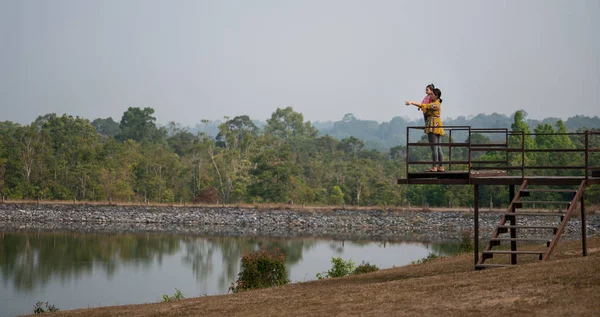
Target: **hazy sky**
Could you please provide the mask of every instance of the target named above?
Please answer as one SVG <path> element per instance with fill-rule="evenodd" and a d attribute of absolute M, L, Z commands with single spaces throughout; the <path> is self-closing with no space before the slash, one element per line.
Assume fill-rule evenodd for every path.
<path fill-rule="evenodd" d="M 395 116 L 418 117 L 420 113 L 403 105 L 403 100 L 422 100 L 425 85 L 432 82 L 443 90 L 443 118 L 497 112 L 508 114 L 524 108 L 532 119 L 553 116 L 565 118 L 577 114 L 600 115 L 600 104 L 595 94 L 600 85 L 600 1 L 596 0 L 471 0 L 406 1 L 398 0 L 218 0 L 170 1 L 136 0 L 0 0 L 0 119 L 27 123 L 46 113 L 79 115 L 90 120 L 112 116 L 117 122 L 128 107 L 153 107 L 159 123 L 173 121 L 191 126 L 202 119 L 217 120 L 224 116 L 249 115 L 254 119 L 266 120 L 276 108 L 290 106 L 312 121 L 339 120 L 346 113 L 354 113 L 358 118 L 388 121 Z"/>

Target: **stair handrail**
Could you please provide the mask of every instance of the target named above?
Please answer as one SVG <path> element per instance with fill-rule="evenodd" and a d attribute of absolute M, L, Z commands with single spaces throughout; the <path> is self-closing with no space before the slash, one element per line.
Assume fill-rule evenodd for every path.
<path fill-rule="evenodd" d="M 580 184 L 578 190 L 574 196 L 564 217 L 554 236 L 551 241 L 547 251 L 544 255 L 542 259 L 543 261 L 547 260 L 556 246 L 570 219 L 573 213 L 577 206 L 577 202 L 582 196 L 586 186 L 586 182 L 584 179 Z"/>

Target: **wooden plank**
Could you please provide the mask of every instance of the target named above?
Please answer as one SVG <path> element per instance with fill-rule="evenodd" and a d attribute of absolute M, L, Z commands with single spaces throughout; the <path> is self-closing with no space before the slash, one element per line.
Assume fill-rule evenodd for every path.
<path fill-rule="evenodd" d="M 555 177 L 547 176 L 535 177 L 507 176 L 493 176 L 475 177 L 471 175 L 470 179 L 465 178 L 460 181 L 456 181 L 455 179 L 447 178 L 437 179 L 439 178 L 411 178 L 413 179 L 404 178 L 398 179 L 398 184 L 467 184 L 490 185 L 520 185 L 525 179 L 528 180 L 530 185 L 579 185 L 580 182 L 586 178 L 582 177 L 573 176 L 567 177 Z M 600 175 L 596 178 L 590 177 L 587 181 L 587 185 L 600 184 Z M 435 172 L 441 174 L 450 172 Z M 461 173 L 467 173 L 466 171 Z"/>
<path fill-rule="evenodd" d="M 468 179 L 470 174 L 466 171 L 449 171 L 447 172 L 409 172 L 407 179 L 416 179 L 414 178 L 421 179 L 425 178 L 444 179 Z"/>
<path fill-rule="evenodd" d="M 508 225 L 504 225 L 502 226 L 498 226 L 498 228 L 502 228 L 511 229 L 511 228 L 518 229 L 556 229 L 559 227 L 555 226 L 523 226 L 515 225 L 517 226 Z"/>
<path fill-rule="evenodd" d="M 550 239 L 530 238 L 493 238 L 489 240 L 492 241 L 519 241 L 538 242 L 548 242 L 552 240 Z"/>
<path fill-rule="evenodd" d="M 520 200 L 515 202 L 515 203 L 532 204 L 571 204 L 571 201 L 533 201 L 524 200 Z"/>
<path fill-rule="evenodd" d="M 449 184 L 464 185 L 469 184 L 469 179 L 409 179 L 407 184 L 435 184 L 433 185 Z"/>
<path fill-rule="evenodd" d="M 545 251 L 530 250 L 526 251 L 517 251 L 497 250 L 491 250 L 489 251 L 485 251 L 482 253 L 491 254 L 543 254 L 547 252 Z"/>
<path fill-rule="evenodd" d="M 566 213 L 546 212 L 516 212 L 514 213 L 511 212 L 503 214 L 506 216 L 564 216 L 565 214 Z"/>

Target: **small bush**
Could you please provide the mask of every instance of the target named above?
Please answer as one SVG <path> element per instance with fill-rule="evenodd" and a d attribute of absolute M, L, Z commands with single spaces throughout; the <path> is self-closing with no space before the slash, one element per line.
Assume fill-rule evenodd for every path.
<path fill-rule="evenodd" d="M 459 248 L 459 252 L 463 253 L 468 252 L 470 252 L 474 250 L 474 243 L 472 235 L 470 230 L 463 232 L 463 234 L 460 241 Z"/>
<path fill-rule="evenodd" d="M 429 262 L 439 257 L 437 255 L 433 253 L 429 253 L 428 256 L 422 259 L 410 262 L 413 264 L 420 264 L 424 263 Z"/>
<path fill-rule="evenodd" d="M 35 305 L 34 306 L 34 314 L 40 314 L 48 312 L 54 312 L 59 311 L 59 308 L 52 304 L 50 304 L 47 302 L 45 302 L 37 301 Z"/>
<path fill-rule="evenodd" d="M 379 269 L 376 265 L 372 265 L 367 262 L 365 264 L 364 260 L 359 266 L 355 268 L 352 274 L 355 275 L 373 272 L 376 271 L 380 270 Z"/>
<path fill-rule="evenodd" d="M 329 271 L 316 274 L 317 279 L 333 278 L 337 277 L 341 277 L 349 275 L 352 273 L 355 267 L 355 263 L 351 260 L 345 261 L 340 257 L 334 257 L 331 259 L 332 267 Z"/>
<path fill-rule="evenodd" d="M 242 257 L 241 270 L 238 276 L 238 280 L 228 289 L 234 293 L 241 291 L 283 285 L 287 284 L 291 281 L 287 277 L 287 272 L 284 255 L 277 248 L 272 252 L 264 250 L 247 254 Z"/>
<path fill-rule="evenodd" d="M 163 294 L 162 298 L 163 300 L 163 302 L 168 302 L 177 301 L 185 298 L 183 294 L 179 289 L 175 288 L 175 292 L 173 296 L 170 296 L 166 294 Z"/>

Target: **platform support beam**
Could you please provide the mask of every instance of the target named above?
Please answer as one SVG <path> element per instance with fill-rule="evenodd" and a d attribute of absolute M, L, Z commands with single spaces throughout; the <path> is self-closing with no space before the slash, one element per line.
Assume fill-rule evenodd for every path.
<path fill-rule="evenodd" d="M 475 184 L 474 185 L 474 200 L 473 204 L 474 208 L 474 238 L 473 236 L 474 242 L 474 265 L 477 265 L 479 258 L 479 185 Z"/>
<path fill-rule="evenodd" d="M 510 237 L 513 239 L 517 238 L 516 237 L 516 229 L 513 227 L 516 226 L 516 221 L 515 217 L 510 217 L 510 224 L 512 227 L 510 230 Z M 513 201 L 515 194 L 515 186 L 513 185 L 509 185 L 509 203 Z M 517 262 L 517 254 L 511 254 L 511 264 L 516 266 Z M 516 242 L 514 240 L 510 242 L 511 246 L 511 251 L 517 251 L 517 247 Z M 513 204 L 511 212 L 516 212 L 515 207 Z"/>
<path fill-rule="evenodd" d="M 583 256 L 587 256 L 587 228 L 586 223 L 585 208 L 584 193 L 582 193 L 581 200 L 581 215 L 582 235 L 582 254 Z"/>

